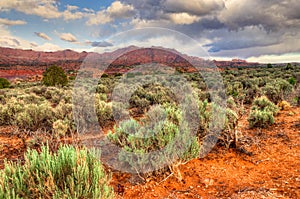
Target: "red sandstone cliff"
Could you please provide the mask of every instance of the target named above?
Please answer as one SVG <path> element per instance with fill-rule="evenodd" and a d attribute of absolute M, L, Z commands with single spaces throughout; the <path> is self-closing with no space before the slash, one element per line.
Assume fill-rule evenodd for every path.
<path fill-rule="evenodd" d="M 104 53 L 103 54 L 82 52 L 81 53 L 70 50 L 59 51 L 55 52 L 39 52 L 31 50 L 25 50 L 6 48 L 0 47 L 0 77 L 12 78 L 21 77 L 27 77 L 37 75 L 41 75 L 44 70 L 49 66 L 55 64 L 63 67 L 66 71 L 71 70 L 78 70 L 86 58 L 94 57 L 98 61 L 98 64 L 106 65 L 110 65 L 106 72 L 109 73 L 127 72 L 133 65 L 137 65 L 151 63 L 159 63 L 176 68 L 182 71 L 189 72 L 195 71 L 195 69 L 192 65 L 201 67 L 205 67 L 213 63 L 213 62 L 208 62 L 200 58 L 184 55 L 172 49 L 166 49 L 161 47 L 145 48 L 139 48 L 135 46 L 129 46 L 129 47 L 116 50 L 116 51 Z M 257 63 L 248 63 L 241 60 L 234 60 L 230 62 L 222 62 L 214 61 L 215 64 L 220 67 L 234 67 L 252 65 Z"/>

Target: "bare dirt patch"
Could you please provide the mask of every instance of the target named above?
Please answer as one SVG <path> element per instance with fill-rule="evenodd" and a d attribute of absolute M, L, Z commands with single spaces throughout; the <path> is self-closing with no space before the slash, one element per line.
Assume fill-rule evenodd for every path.
<path fill-rule="evenodd" d="M 111 183 L 114 187 L 119 198 L 210 198 L 300 198 L 300 192 L 300 108 L 293 108 L 293 110 L 283 111 L 276 117 L 276 124 L 273 125 L 266 129 L 248 129 L 247 116 L 243 117 L 238 130 L 242 132 L 245 136 L 245 149 L 248 153 L 244 151 L 233 149 L 228 150 L 223 147 L 215 147 L 209 155 L 202 159 L 195 159 L 179 167 L 183 177 L 183 181 L 179 181 L 173 175 L 163 181 L 164 178 L 151 178 L 145 183 L 136 183 L 130 174 L 113 173 L 113 179 Z M 26 142 L 21 136 L 17 135 L 12 127 L 0 127 L 0 168 L 3 168 L 4 159 L 16 161 L 23 159 L 23 155 L 26 150 Z"/>

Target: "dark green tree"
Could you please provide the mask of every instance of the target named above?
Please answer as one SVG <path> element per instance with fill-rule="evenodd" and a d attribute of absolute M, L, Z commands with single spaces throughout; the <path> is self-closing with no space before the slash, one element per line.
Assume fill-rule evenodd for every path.
<path fill-rule="evenodd" d="M 42 83 L 47 86 L 63 86 L 67 85 L 68 81 L 67 77 L 63 69 L 62 68 L 55 65 L 54 65 L 50 67 L 43 73 L 43 76 Z"/>
<path fill-rule="evenodd" d="M 10 83 L 7 79 L 3 78 L 0 78 L 0 89 L 7 88 L 9 88 L 10 84 Z"/>
<path fill-rule="evenodd" d="M 292 64 L 290 63 L 288 63 L 286 67 L 286 71 L 287 70 L 293 69 Z"/>
<path fill-rule="evenodd" d="M 269 63 L 268 65 L 267 63 L 267 68 L 273 68 L 273 65 Z"/>

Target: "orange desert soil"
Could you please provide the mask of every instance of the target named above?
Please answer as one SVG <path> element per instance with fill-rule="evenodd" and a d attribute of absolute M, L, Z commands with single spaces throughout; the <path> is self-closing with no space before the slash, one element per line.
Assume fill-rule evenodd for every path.
<path fill-rule="evenodd" d="M 248 154 L 234 149 L 226 149 L 223 147 L 216 147 L 205 157 L 201 159 L 195 159 L 179 167 L 183 178 L 181 182 L 173 175 L 166 179 L 162 178 L 154 178 L 148 179 L 146 183 L 134 184 L 132 178 L 129 174 L 113 173 L 112 181 L 111 183 L 115 189 L 117 198 L 137 198 L 141 199 L 162 198 L 266 198 L 300 198 L 300 107 L 287 111 L 281 111 L 277 117 L 275 124 L 266 129 L 248 129 L 247 114 L 241 120 L 238 130 L 245 135 L 245 149 L 252 154 Z M 25 148 L 24 141 L 12 132 L 11 127 L 0 127 L 0 168 L 3 168 L 3 163 L 4 159 L 13 160 L 22 159 Z"/>

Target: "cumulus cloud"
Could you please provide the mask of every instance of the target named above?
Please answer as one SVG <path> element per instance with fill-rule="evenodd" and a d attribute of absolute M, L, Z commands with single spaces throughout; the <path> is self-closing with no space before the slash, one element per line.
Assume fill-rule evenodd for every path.
<path fill-rule="evenodd" d="M 56 5 L 56 1 L 54 0 L 28 0 L 24 1 L 20 0 L 4 0 L 0 2 L 0 10 L 11 10 L 13 9 L 23 13 L 31 15 L 36 15 L 45 18 L 59 18 L 60 14 Z"/>
<path fill-rule="evenodd" d="M 77 38 L 73 35 L 70 33 L 61 33 L 60 35 L 60 39 L 68 42 L 77 42 Z"/>
<path fill-rule="evenodd" d="M 101 10 L 96 13 L 92 13 L 89 15 L 89 19 L 86 24 L 88 25 L 92 25 L 107 24 L 107 23 L 112 22 L 116 19 L 121 19 L 119 18 L 125 19 L 130 17 L 134 15 L 135 13 L 134 7 L 130 5 L 124 4 L 123 3 L 119 1 L 115 1 L 105 10 Z"/>
<path fill-rule="evenodd" d="M 299 1 L 291 0 L 284 0 L 286 1 L 276 0 L 271 1 L 265 0 L 251 0 L 253 1 L 241 0 L 238 1 L 234 0 L 228 0 L 225 4 L 227 9 L 223 9 L 219 16 L 220 21 L 224 22 L 230 28 L 236 30 L 241 29 L 247 26 L 260 26 L 270 31 L 275 31 L 279 29 L 284 28 L 290 24 L 296 25 L 299 21 L 292 21 L 289 19 L 300 19 L 296 17 L 300 15 L 295 13 L 295 8 L 300 8 Z"/>
<path fill-rule="evenodd" d="M 224 1 L 222 0 L 192 0 L 186 1 L 170 0 L 166 0 L 163 4 L 164 7 L 167 12 L 181 13 L 182 12 L 189 13 L 189 14 L 201 16 L 202 15 L 206 15 L 216 10 L 220 10 L 220 9 L 224 8 Z"/>
<path fill-rule="evenodd" d="M 49 41 L 50 40 L 52 39 L 47 35 L 45 33 L 39 32 L 35 32 L 35 35 L 39 37 Z"/>
<path fill-rule="evenodd" d="M 34 15 L 42 17 L 50 23 L 54 19 L 62 19 L 66 21 L 72 20 L 85 19 L 88 26 L 95 25 L 99 27 L 94 31 L 99 31 L 99 36 L 105 37 L 116 31 L 154 26 L 167 28 L 184 33 L 200 42 L 214 56 L 245 57 L 255 57 L 277 55 L 288 53 L 300 52 L 300 7 L 299 0 L 197 0 L 184 1 L 176 0 L 115 0 L 107 8 L 103 8 L 96 10 L 70 5 L 63 7 L 59 6 L 58 0 L 0 0 L 0 11 L 4 11 L 15 10 L 30 15 Z M 23 43 L 26 46 L 35 46 L 32 42 L 27 43 L 16 37 L 11 37 L 6 35 L 7 38 L 3 40 L 3 35 L 1 41 L 7 45 L 18 46 Z M 7 27 L 11 25 L 22 25 L 27 22 L 20 20 L 0 19 L 0 25 Z M 58 34 L 62 40 L 75 43 L 80 44 L 75 36 L 69 33 Z M 89 45 L 109 48 L 110 44 L 103 42 L 90 42 Z M 158 35 L 156 41 L 162 41 L 162 38 L 166 40 L 166 35 Z M 47 40 L 44 34 L 36 35 Z"/>
<path fill-rule="evenodd" d="M 54 44 L 48 43 L 44 43 L 46 44 L 39 45 L 34 42 L 28 41 L 21 38 L 15 36 L 11 34 L 11 32 L 5 27 L 0 25 L 0 33 L 1 31 L 0 40 L 0 46 L 3 47 L 13 48 L 22 49 L 32 49 L 38 51 L 52 51 L 61 50 L 62 48 Z"/>
<path fill-rule="evenodd" d="M 112 21 L 112 19 L 105 11 L 101 10 L 96 13 L 91 14 L 87 22 L 86 23 L 86 24 L 92 26 L 90 25 L 95 25 L 104 24 L 108 23 Z"/>
<path fill-rule="evenodd" d="M 176 24 L 193 24 L 195 22 L 200 20 L 200 17 L 193 15 L 191 15 L 187 13 L 172 13 L 168 15 L 168 16 L 172 22 L 174 22 Z"/>
<path fill-rule="evenodd" d="M 132 5 L 128 5 L 124 4 L 123 3 L 119 1 L 114 1 L 107 9 L 107 11 L 111 17 L 120 18 L 127 18 L 133 16 L 135 14 L 134 7 Z"/>
<path fill-rule="evenodd" d="M 27 24 L 27 22 L 22 20 L 11 20 L 4 18 L 0 18 L 0 24 L 9 26 L 16 25 L 23 25 Z"/>
<path fill-rule="evenodd" d="M 74 6 L 68 5 L 66 10 L 62 11 L 58 10 L 57 0 L 7 0 L 4 0 L 0 1 L 0 11 L 5 11 L 14 10 L 30 15 L 34 15 L 47 19 L 52 19 L 63 18 L 66 20 L 73 20 L 82 18 L 88 13 L 84 12 L 77 11 L 78 7 Z"/>

